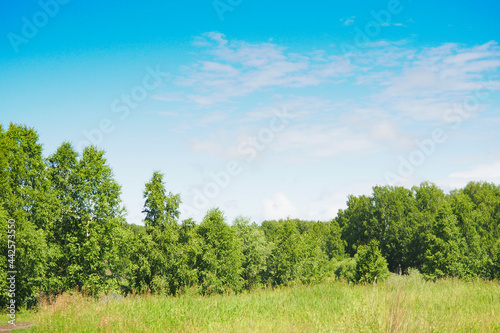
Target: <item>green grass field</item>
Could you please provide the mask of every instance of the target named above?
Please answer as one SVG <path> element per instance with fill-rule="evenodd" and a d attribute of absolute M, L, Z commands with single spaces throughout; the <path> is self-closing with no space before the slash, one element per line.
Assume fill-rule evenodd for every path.
<path fill-rule="evenodd" d="M 417 276 L 391 276 L 387 281 L 376 285 L 350 285 L 344 282 L 327 281 L 317 285 L 288 287 L 275 290 L 262 290 L 236 295 L 225 295 L 206 297 L 195 295 L 184 295 L 180 297 L 142 296 L 131 296 L 120 300 L 96 301 L 77 295 L 64 295 L 59 297 L 54 305 L 40 307 L 39 311 L 28 311 L 19 314 L 17 320 L 33 322 L 36 326 L 21 332 L 225 332 L 500 332 L 500 283 L 484 281 L 467 282 L 451 279 L 434 282 L 425 282 Z"/>

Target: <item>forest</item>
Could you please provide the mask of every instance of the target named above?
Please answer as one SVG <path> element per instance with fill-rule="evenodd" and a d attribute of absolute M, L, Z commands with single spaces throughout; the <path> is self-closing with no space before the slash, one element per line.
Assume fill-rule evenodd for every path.
<path fill-rule="evenodd" d="M 371 283 L 382 280 L 391 273 L 404 274 L 416 269 L 429 281 L 445 278 L 500 280 L 500 185 L 482 182 L 470 182 L 463 188 L 446 193 L 433 183 L 425 182 L 410 189 L 396 186 L 374 186 L 371 195 L 348 196 L 346 209 L 342 209 L 328 221 L 306 221 L 290 218 L 277 221 L 264 221 L 258 224 L 243 216 L 229 222 L 219 208 L 209 209 L 201 222 L 190 219 L 180 220 L 181 195 L 171 193 L 165 187 L 165 176 L 159 171 L 153 173 L 144 188 L 144 226 L 128 224 L 125 211 L 120 199 L 120 188 L 102 150 L 90 145 L 80 154 L 67 142 L 61 144 L 57 151 L 45 157 L 36 129 L 12 123 L 8 128 L 0 126 L 0 213 L 1 229 L 0 246 L 3 252 L 0 275 L 0 302 L 4 307 L 9 300 L 8 267 L 15 267 L 17 274 L 15 296 L 18 307 L 32 307 L 40 297 L 52 297 L 67 291 L 77 290 L 86 295 L 97 296 L 105 293 L 178 295 L 188 291 L 204 295 L 235 293 L 262 288 L 317 283 L 331 277 L 354 283 Z M 15 245 L 15 253 L 7 251 L 11 243 Z"/>

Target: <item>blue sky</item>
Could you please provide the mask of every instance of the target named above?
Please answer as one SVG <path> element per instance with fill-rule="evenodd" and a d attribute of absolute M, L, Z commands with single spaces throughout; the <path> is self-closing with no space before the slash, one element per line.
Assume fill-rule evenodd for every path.
<path fill-rule="evenodd" d="M 500 183 L 500 22 L 498 1 L 402 1 L 304 2 L 247 0 L 118 2 L 52 0 L 17 3 L 4 1 L 0 5 L 0 123 L 24 123 L 37 129 L 47 155 L 53 153 L 62 142 L 69 141 L 78 149 L 92 143 L 103 149 L 122 189 L 130 223 L 142 222 L 143 188 L 155 169 L 164 172 L 167 190 L 182 194 L 182 218 L 193 217 L 199 222 L 208 208 L 218 206 L 225 212 L 229 222 L 239 214 L 258 222 L 265 219 L 293 217 L 324 220 L 334 218 L 349 194 L 370 194 L 372 186 L 385 184 L 410 186 L 429 180 L 448 191 L 475 179 Z"/>

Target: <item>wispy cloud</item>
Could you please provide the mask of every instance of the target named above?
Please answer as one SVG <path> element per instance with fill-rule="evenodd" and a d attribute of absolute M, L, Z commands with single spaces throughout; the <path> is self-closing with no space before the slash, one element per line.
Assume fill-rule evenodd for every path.
<path fill-rule="evenodd" d="M 500 184 L 500 160 L 489 163 L 476 165 L 468 169 L 454 172 L 448 175 L 448 177 L 442 179 L 436 180 L 436 184 L 438 185 L 447 191 L 451 190 L 465 187 L 470 181 L 481 181 L 492 182 L 496 184 Z"/>
<path fill-rule="evenodd" d="M 498 90 L 499 86 L 498 78 L 488 77 L 489 73 L 495 73 L 500 67 L 500 49 L 494 41 L 485 44 L 469 48 L 464 48 L 454 44 L 447 44 L 437 47 L 424 49 L 419 51 L 401 47 L 393 46 L 390 53 L 386 53 L 384 62 L 388 66 L 382 66 L 379 60 L 380 50 L 369 51 L 365 54 L 360 56 L 357 61 L 364 64 L 363 68 L 367 69 L 367 75 L 356 76 L 362 84 L 367 76 L 372 84 L 377 84 L 384 88 L 370 97 L 375 105 L 416 120 L 435 120 L 443 118 L 443 113 L 452 107 L 456 103 L 461 103 L 467 96 L 476 92 L 482 85 L 486 84 L 488 89 Z M 392 66 L 391 60 L 397 60 L 398 66 Z"/>
<path fill-rule="evenodd" d="M 217 155 L 221 153 L 222 151 L 222 147 L 221 145 L 209 140 L 205 140 L 201 141 L 197 138 L 194 138 L 190 143 L 190 150 L 197 153 L 206 153 L 210 155 Z"/>
<path fill-rule="evenodd" d="M 150 113 L 156 114 L 162 116 L 166 116 L 170 117 L 171 116 L 178 116 L 179 114 L 178 112 L 172 111 L 151 111 Z"/>
<path fill-rule="evenodd" d="M 354 24 L 354 22 L 355 16 L 350 16 L 352 17 L 345 18 L 341 18 L 340 21 L 345 26 L 350 26 Z"/>
<path fill-rule="evenodd" d="M 186 96 L 191 102 L 200 105 L 209 106 L 222 102 L 226 103 L 237 97 L 243 97 L 255 92 L 273 88 L 301 88 L 318 85 L 332 79 L 343 79 L 354 71 L 355 67 L 342 56 L 332 55 L 320 60 L 317 55 L 300 54 L 288 52 L 285 48 L 272 43 L 253 44 L 242 41 L 229 41 L 223 34 L 211 32 L 195 39 L 194 45 L 199 47 L 207 60 L 201 60 L 185 68 L 185 75 L 178 78 L 177 83 L 182 86 L 192 89 L 193 93 Z"/>
<path fill-rule="evenodd" d="M 182 94 L 178 93 L 165 93 L 161 94 L 156 94 L 151 96 L 152 99 L 161 101 L 170 102 L 180 102 L 185 101 L 185 98 L 180 95 Z"/>
<path fill-rule="evenodd" d="M 198 127 L 214 128 L 209 137 L 202 133 L 191 143 L 193 151 L 203 151 L 218 157 L 234 157 L 237 144 L 257 131 L 260 122 L 270 117 L 269 108 L 285 105 L 298 117 L 270 146 L 270 151 L 297 156 L 322 158 L 349 152 L 377 152 L 386 149 L 407 150 L 415 146 L 415 141 L 428 126 L 443 122 L 443 114 L 467 96 L 476 92 L 479 84 L 487 79 L 488 90 L 500 90 L 500 82 L 497 75 L 500 64 L 500 49 L 495 41 L 470 47 L 451 43 L 419 49 L 412 47 L 412 39 L 393 41 L 382 40 L 370 43 L 348 60 L 341 55 L 328 53 L 325 49 L 300 53 L 291 53 L 284 47 L 271 42 L 255 43 L 229 39 L 221 33 L 211 32 L 196 38 L 194 43 L 200 50 L 202 59 L 185 67 L 176 80 L 179 91 L 155 97 L 159 100 L 185 100 L 196 108 L 204 109 L 204 115 L 197 114 L 191 125 Z M 482 101 L 476 112 L 481 112 L 489 101 Z M 224 126 L 226 135 L 215 134 Z M 336 91 L 348 91 L 345 95 Z M 312 91 L 308 87 L 319 87 Z M 244 100 L 244 107 L 239 103 Z"/>
<path fill-rule="evenodd" d="M 368 43 L 366 47 L 348 60 L 341 55 L 329 55 L 323 50 L 301 54 L 288 52 L 286 48 L 272 43 L 253 44 L 242 41 L 229 40 L 221 33 L 212 32 L 196 38 L 194 44 L 199 47 L 204 59 L 185 67 L 184 72 L 176 81 L 179 87 L 185 87 L 187 94 L 173 93 L 156 95 L 155 99 L 167 101 L 179 101 L 186 100 L 200 107 L 212 107 L 218 104 L 232 103 L 251 94 L 272 91 L 279 89 L 298 89 L 327 84 L 340 84 L 352 77 L 358 85 L 369 85 L 370 89 L 379 88 L 370 95 L 372 105 L 378 108 L 387 108 L 419 120 L 438 119 L 449 105 L 460 101 L 466 94 L 475 89 L 486 72 L 499 70 L 500 66 L 500 49 L 495 42 L 467 48 L 456 44 L 445 44 L 440 46 L 418 50 L 411 48 L 411 40 L 388 41 L 384 40 Z M 496 88 L 500 85 L 497 80 L 489 83 Z"/>
<path fill-rule="evenodd" d="M 500 179 L 500 161 L 488 164 L 479 165 L 470 170 L 452 173 L 449 178 L 455 178 L 469 180 L 476 180 L 493 181 L 498 182 Z"/>

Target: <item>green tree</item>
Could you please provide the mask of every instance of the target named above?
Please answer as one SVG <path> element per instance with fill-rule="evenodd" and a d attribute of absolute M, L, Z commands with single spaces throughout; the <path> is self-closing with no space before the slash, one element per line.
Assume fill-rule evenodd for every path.
<path fill-rule="evenodd" d="M 265 236 L 267 241 L 270 242 L 274 242 L 277 237 L 279 229 L 281 228 L 281 223 L 277 221 L 273 220 L 269 221 L 266 220 L 261 223 L 260 229 L 263 230 Z"/>
<path fill-rule="evenodd" d="M 138 283 L 136 274 L 139 269 L 137 265 L 142 263 L 138 258 L 141 249 L 140 246 L 141 237 L 146 233 L 134 233 L 135 225 L 130 225 L 123 223 L 114 228 L 109 237 L 113 239 L 113 247 L 109 249 L 108 262 L 108 274 L 111 274 L 113 280 L 107 282 L 111 289 L 119 290 L 125 295 L 133 292 L 146 290 L 145 285 Z"/>
<path fill-rule="evenodd" d="M 178 292 L 181 292 L 185 289 L 195 286 L 198 282 L 198 258 L 202 253 L 202 242 L 197 232 L 197 224 L 191 219 L 187 219 L 182 222 L 179 231 L 179 246 L 178 244 L 179 253 L 177 260 L 177 279 L 179 282 Z"/>
<path fill-rule="evenodd" d="M 298 259 L 295 269 L 295 275 L 297 280 L 303 283 L 312 283 L 321 281 L 327 276 L 329 265 L 329 260 L 328 256 L 324 250 L 325 241 L 322 236 L 326 238 L 329 234 L 319 234 L 317 229 L 316 231 L 314 227 L 299 236 L 299 242 L 298 246 L 299 250 Z M 314 225 L 317 226 L 323 225 L 322 223 Z"/>
<path fill-rule="evenodd" d="M 146 216 L 144 221 L 146 226 L 146 230 L 151 239 L 152 243 L 150 244 L 153 248 L 150 253 L 151 255 L 148 259 L 151 269 L 151 280 L 148 284 L 153 292 L 171 294 L 175 294 L 182 284 L 177 275 L 179 252 L 178 242 L 179 236 L 179 227 L 177 223 L 179 213 L 180 195 L 167 194 L 164 181 L 164 175 L 157 171 L 155 171 L 150 181 L 146 183 L 143 195 L 145 200 L 143 212 Z M 144 237 L 143 240 L 149 242 L 148 238 Z"/>
<path fill-rule="evenodd" d="M 177 220 L 179 216 L 180 195 L 174 195 L 170 193 L 167 195 L 164 182 L 163 180 L 164 176 L 161 172 L 155 171 L 150 181 L 146 184 L 144 194 L 143 194 L 145 201 L 143 213 L 146 213 L 145 224 L 150 233 L 155 229 L 162 232 L 169 228 L 174 230 L 177 226 Z"/>
<path fill-rule="evenodd" d="M 359 247 L 355 257 L 356 263 L 354 278 L 356 283 L 372 283 L 376 281 L 384 281 L 389 275 L 389 271 L 387 266 L 387 262 L 380 251 L 378 241 L 373 240 L 367 245 L 362 245 Z"/>
<path fill-rule="evenodd" d="M 486 253 L 488 257 L 487 261 L 490 262 L 496 257 L 495 250 L 498 239 L 500 239 L 500 186 L 491 183 L 481 182 L 469 182 L 460 192 L 468 196 L 470 199 L 473 208 L 472 215 L 473 224 L 479 237 L 480 237 L 481 247 Z M 490 273 L 486 273 L 486 275 L 491 275 L 491 271 Z"/>
<path fill-rule="evenodd" d="M 422 270 L 425 259 L 425 254 L 427 250 L 427 235 L 431 233 L 437 217 L 440 207 L 444 204 L 446 199 L 444 192 L 433 183 L 425 182 L 412 188 L 413 197 L 415 198 L 416 211 L 409 212 L 408 217 L 410 228 L 410 242 L 403 247 L 406 254 L 406 259 L 403 268 L 405 270 L 410 267 L 416 268 Z"/>
<path fill-rule="evenodd" d="M 26 304 L 28 300 L 36 298 L 40 293 L 57 287 L 57 278 L 54 274 L 54 263 L 59 253 L 48 241 L 55 211 L 54 207 L 55 197 L 50 187 L 50 183 L 47 176 L 46 165 L 42 155 L 42 147 L 38 142 L 38 134 L 33 128 L 11 124 L 6 132 L 0 126 L 0 171 L 1 175 L 0 186 L 0 204 L 2 211 L 1 229 L 6 232 L 8 220 L 12 218 L 15 222 L 15 237 L 16 252 L 14 265 L 17 272 L 16 305 L 21 306 Z M 7 240 L 5 236 L 0 242 L 3 252 L 7 257 Z"/>
<path fill-rule="evenodd" d="M 69 143 L 63 143 L 53 155 L 49 156 L 47 173 L 51 184 L 51 188 L 56 197 L 56 210 L 53 217 L 53 223 L 50 232 L 52 236 L 50 240 L 59 251 L 60 255 L 55 259 L 56 267 L 56 274 L 59 278 L 59 287 L 54 291 L 59 292 L 73 289 L 76 285 L 68 281 L 68 268 L 71 264 L 71 257 L 63 254 L 69 250 L 68 245 L 74 230 L 79 228 L 78 210 L 75 199 L 76 179 L 76 167 L 78 163 L 78 155 Z"/>
<path fill-rule="evenodd" d="M 286 220 L 281 223 L 281 225 L 276 234 L 276 238 L 269 259 L 267 275 L 269 281 L 274 285 L 287 285 L 292 281 L 297 279 L 297 264 L 300 259 L 300 235 L 294 222 L 290 220 Z"/>
<path fill-rule="evenodd" d="M 82 157 L 75 167 L 75 171 L 73 196 L 75 214 L 71 229 L 65 237 L 67 243 L 64 250 L 69 260 L 67 271 L 68 284 L 79 287 L 94 295 L 108 288 L 108 281 L 114 285 L 113 276 L 109 274 L 109 264 L 110 256 L 113 252 L 114 241 L 112 237 L 115 228 L 123 223 L 123 209 L 121 205 L 120 195 L 121 189 L 114 179 L 112 171 L 104 157 L 104 152 L 91 146 L 84 149 Z"/>
<path fill-rule="evenodd" d="M 222 212 L 217 208 L 208 211 L 201 224 L 196 230 L 201 239 L 202 252 L 199 256 L 198 261 L 200 285 L 204 294 L 219 293 L 227 292 L 231 290 L 237 292 L 241 291 L 244 282 L 241 276 L 242 270 L 242 263 L 244 259 L 238 240 L 234 234 L 234 230 L 225 223 L 225 219 Z"/>
<path fill-rule="evenodd" d="M 163 262 L 163 257 L 159 251 L 151 236 L 147 234 L 134 234 L 129 244 L 130 249 L 131 275 L 131 281 L 129 279 L 130 291 L 135 292 L 149 292 L 153 290 L 152 282 L 155 275 L 158 274 L 157 266 Z"/>
<path fill-rule="evenodd" d="M 374 208 L 372 199 L 369 197 L 364 195 L 357 197 L 350 195 L 347 202 L 347 209 L 340 213 L 337 220 L 342 228 L 342 238 L 347 242 L 346 252 L 352 256 L 360 245 L 365 245 L 372 239 L 380 239 L 380 234 L 379 225 L 374 214 Z"/>
<path fill-rule="evenodd" d="M 248 218 L 238 217 L 233 222 L 233 226 L 236 236 L 240 243 L 244 257 L 242 264 L 242 277 L 245 281 L 245 289 L 251 289 L 257 287 L 261 284 L 261 278 L 263 273 L 267 267 L 267 259 L 271 252 L 271 248 L 265 238 L 264 232 L 255 223 L 251 224 Z"/>
<path fill-rule="evenodd" d="M 401 187 L 383 186 L 385 187 L 375 186 L 373 189 L 374 215 L 378 225 L 378 234 L 377 238 L 380 242 L 380 247 L 383 255 L 386 259 L 388 263 L 389 269 L 393 271 L 404 270 L 410 265 L 409 261 L 408 246 L 411 241 L 414 220 L 411 218 L 417 210 L 412 191 Z"/>
<path fill-rule="evenodd" d="M 425 236 L 425 246 L 426 250 L 424 254 L 422 272 L 428 279 L 434 279 L 449 276 L 464 277 L 464 266 L 463 259 L 466 255 L 464 251 L 464 242 L 459 230 L 456 217 L 453 213 L 449 204 L 445 202 L 439 210 L 436 220 L 433 224 L 431 229 Z"/>
<path fill-rule="evenodd" d="M 451 194 L 450 203 L 452 211 L 457 220 L 457 225 L 464 242 L 464 272 L 462 273 L 467 277 L 487 276 L 488 254 L 486 249 L 482 244 L 481 237 L 478 231 L 479 226 L 476 220 L 476 216 L 474 213 L 474 206 L 470 198 L 466 195 L 459 191 L 453 191 Z"/>
<path fill-rule="evenodd" d="M 327 254 L 329 259 L 338 259 L 344 256 L 345 252 L 345 246 L 346 242 L 342 238 L 342 231 L 336 219 L 335 219 L 330 222 L 328 226 L 328 230 L 325 231 L 326 235 L 325 248 L 325 253 Z"/>
<path fill-rule="evenodd" d="M 489 271 L 489 275 L 488 277 L 493 279 L 500 280 L 500 238 L 496 243 L 492 250 L 492 254 L 490 259 L 488 261 Z"/>

